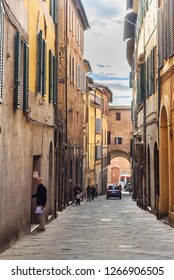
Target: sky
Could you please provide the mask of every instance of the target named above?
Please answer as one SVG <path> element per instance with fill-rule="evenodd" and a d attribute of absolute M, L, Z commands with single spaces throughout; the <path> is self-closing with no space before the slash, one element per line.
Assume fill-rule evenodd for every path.
<path fill-rule="evenodd" d="M 111 90 L 113 94 L 113 101 L 111 105 L 131 105 L 131 89 L 129 89 L 129 74 L 130 70 L 131 70 L 126 58 L 126 43 L 123 39 L 124 23 L 124 17 L 127 13 L 126 6 L 126 0 L 82 0 L 83 5 L 91 28 L 85 31 L 85 57 L 90 63 L 92 69 L 92 73 L 91 77 L 93 78 L 95 82 L 104 84 L 108 86 Z"/>

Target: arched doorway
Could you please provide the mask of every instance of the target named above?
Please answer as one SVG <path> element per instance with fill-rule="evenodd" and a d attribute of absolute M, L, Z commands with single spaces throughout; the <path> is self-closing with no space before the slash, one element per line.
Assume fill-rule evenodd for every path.
<path fill-rule="evenodd" d="M 131 165 L 129 160 L 125 156 L 123 157 L 118 154 L 118 156 L 112 157 L 111 162 L 110 160 L 110 165 L 108 165 L 108 174 L 107 179 L 108 177 L 108 183 L 113 183 L 117 184 L 121 183 L 122 187 L 125 188 L 123 187 L 132 181 L 130 180 L 131 174 Z M 114 155 L 116 155 L 115 153 Z"/>
<path fill-rule="evenodd" d="M 168 168 L 169 170 L 168 161 L 168 129 L 167 118 L 167 114 L 165 106 L 163 106 L 161 112 L 160 134 L 160 188 L 159 207 L 159 213 L 160 217 L 168 216 L 169 206 L 169 175 Z"/>

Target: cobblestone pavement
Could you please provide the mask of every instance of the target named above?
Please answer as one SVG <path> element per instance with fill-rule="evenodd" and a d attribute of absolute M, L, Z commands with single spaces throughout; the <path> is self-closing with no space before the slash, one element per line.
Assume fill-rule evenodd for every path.
<path fill-rule="evenodd" d="M 0 255 L 0 259 L 32 260 L 34 259 L 47 260 L 102 260 L 137 260 L 153 260 L 166 259 L 164 260 L 174 259 L 174 228 L 157 220 L 154 215 L 139 208 L 128 194 L 123 194 L 122 199 L 114 198 L 107 200 L 105 196 L 101 196 L 91 202 L 83 201 L 80 206 L 71 205 L 58 215 L 58 218 L 47 225 L 45 232 L 39 233 L 34 232 L 18 241 L 15 245 L 8 249 Z"/>

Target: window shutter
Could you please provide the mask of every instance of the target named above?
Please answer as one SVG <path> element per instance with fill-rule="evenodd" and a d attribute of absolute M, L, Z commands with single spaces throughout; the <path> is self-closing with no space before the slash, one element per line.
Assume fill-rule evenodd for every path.
<path fill-rule="evenodd" d="M 147 12 L 148 9 L 148 5 L 149 7 L 148 0 L 145 0 L 146 4 L 145 2 L 146 10 Z"/>
<path fill-rule="evenodd" d="M 3 65 L 4 53 L 4 15 L 1 7 L 1 3 L 0 5 L 0 103 L 2 102 L 2 98 L 3 84 L 3 67 L 4 63 Z"/>
<path fill-rule="evenodd" d="M 71 69 L 72 73 L 70 74 L 72 75 L 71 80 L 72 84 L 74 84 L 74 69 L 75 65 L 74 61 L 74 57 L 72 57 L 72 61 L 70 62 L 72 62 Z"/>
<path fill-rule="evenodd" d="M 133 0 L 127 0 L 127 9 L 132 9 L 133 7 Z"/>
<path fill-rule="evenodd" d="M 146 97 L 150 96 L 149 95 L 149 57 L 147 57 L 146 66 Z"/>
<path fill-rule="evenodd" d="M 101 119 L 97 118 L 96 121 L 96 128 L 95 132 L 97 133 L 101 133 L 102 132 L 102 128 Z"/>
<path fill-rule="evenodd" d="M 20 82 L 21 64 L 21 37 L 19 33 L 17 31 L 15 38 L 15 56 L 14 67 L 15 65 L 14 74 L 14 109 L 20 108 Z"/>
<path fill-rule="evenodd" d="M 43 61 L 43 43 L 42 36 L 42 32 L 41 30 L 38 36 L 38 45 L 37 60 L 37 90 L 38 92 L 42 92 L 42 80 L 43 76 L 42 71 L 43 65 L 42 67 Z"/>
<path fill-rule="evenodd" d="M 53 58 L 53 102 L 55 106 L 57 103 L 57 60 L 55 56 Z"/>
<path fill-rule="evenodd" d="M 154 71 L 155 73 L 154 60 L 154 49 L 155 51 L 154 47 L 151 52 L 151 92 L 152 94 L 155 90 L 155 74 Z"/>
<path fill-rule="evenodd" d="M 140 104 L 140 75 L 138 75 L 137 78 L 137 92 L 136 101 L 138 107 Z"/>
<path fill-rule="evenodd" d="M 53 0 L 50 0 L 50 15 L 53 15 Z"/>
<path fill-rule="evenodd" d="M 145 63 L 143 63 L 140 67 L 139 79 L 140 87 L 140 94 L 139 92 L 140 96 L 140 102 L 141 102 L 145 99 L 146 95 L 146 88 L 145 84 L 146 80 L 146 74 Z"/>
<path fill-rule="evenodd" d="M 163 65 L 163 28 L 162 13 L 162 9 L 160 8 L 158 12 L 158 68 L 162 67 Z"/>
<path fill-rule="evenodd" d="M 132 76 L 132 72 L 129 72 L 129 88 L 133 88 Z"/>
<path fill-rule="evenodd" d="M 134 101 L 132 99 L 131 104 L 131 121 L 135 120 L 134 119 Z"/>
<path fill-rule="evenodd" d="M 53 102 L 53 54 L 51 49 L 49 52 L 49 102 Z"/>
<path fill-rule="evenodd" d="M 151 95 L 152 91 L 152 83 L 151 74 L 152 64 L 151 66 L 152 62 L 152 57 L 150 52 L 149 59 L 148 71 L 149 73 L 149 86 L 148 84 L 149 90 L 149 97 Z"/>
<path fill-rule="evenodd" d="M 57 0 L 53 0 L 53 19 L 56 24 L 58 22 L 58 18 L 57 7 Z"/>
<path fill-rule="evenodd" d="M 86 71 L 82 70 L 82 93 L 84 94 L 86 90 L 86 77 L 85 72 Z"/>
<path fill-rule="evenodd" d="M 42 81 L 43 85 L 42 86 L 42 96 L 45 96 L 46 94 L 46 66 L 47 68 L 46 61 L 47 56 L 46 58 L 47 50 L 47 44 L 45 40 L 43 40 L 43 65 L 42 74 L 43 76 Z"/>
<path fill-rule="evenodd" d="M 29 101 L 29 47 L 25 42 L 24 47 L 24 74 L 23 81 L 24 79 L 23 86 L 23 110 L 24 112 L 28 110 L 29 108 L 29 103 L 28 105 Z"/>
<path fill-rule="evenodd" d="M 77 66 L 77 89 L 80 90 L 81 88 L 81 67 L 79 63 Z"/>
<path fill-rule="evenodd" d="M 167 31 L 168 37 L 168 55 L 169 57 L 174 55 L 174 4 L 173 0 L 169 0 L 168 5 L 168 33 Z"/>
<path fill-rule="evenodd" d="M 164 54 L 162 55 L 164 55 L 164 59 L 168 58 L 167 57 L 167 0 L 164 0 L 163 3 L 163 50 Z"/>

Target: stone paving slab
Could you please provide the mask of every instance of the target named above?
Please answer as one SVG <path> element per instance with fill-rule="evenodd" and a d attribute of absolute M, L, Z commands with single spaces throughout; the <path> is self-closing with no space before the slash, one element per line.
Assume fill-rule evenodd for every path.
<path fill-rule="evenodd" d="M 15 244 L 0 255 L 0 259 L 5 260 L 31 260 L 35 259 L 42 260 L 94 260 L 145 260 L 174 259 L 174 228 L 157 220 L 154 215 L 137 207 L 136 203 L 132 201 L 131 196 L 127 194 L 123 194 L 122 200 L 113 198 L 108 200 L 103 196 L 99 197 L 91 202 L 83 201 L 80 206 L 71 205 L 58 215 L 58 218 L 54 220 L 46 226 L 46 231 L 41 233 L 34 232 L 24 237 Z"/>

